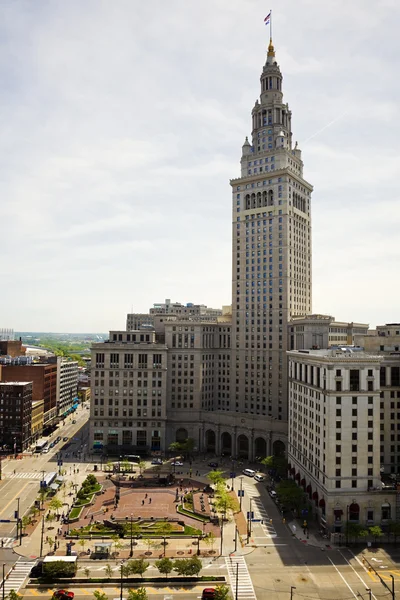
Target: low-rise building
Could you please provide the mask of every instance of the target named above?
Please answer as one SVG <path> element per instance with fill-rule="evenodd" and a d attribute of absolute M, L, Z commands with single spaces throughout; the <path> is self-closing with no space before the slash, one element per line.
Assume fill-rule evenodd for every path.
<path fill-rule="evenodd" d="M 32 400 L 31 425 L 31 445 L 38 439 L 42 436 L 44 423 L 44 400 Z"/>
<path fill-rule="evenodd" d="M 293 316 L 288 324 L 288 348 L 292 350 L 308 348 L 310 349 L 327 348 L 334 346 L 349 345 L 354 345 L 356 336 L 363 335 L 367 335 L 368 329 L 368 324 L 349 322 L 343 322 L 335 321 L 334 317 L 328 315 L 314 314 L 299 316 Z"/>
<path fill-rule="evenodd" d="M 300 350 L 288 352 L 289 394 L 289 445 L 288 456 L 290 476 L 295 479 L 308 495 L 321 526 L 334 533 L 344 533 L 347 522 L 358 523 L 368 526 L 375 524 L 384 525 L 397 516 L 396 494 L 394 490 L 384 489 L 381 479 L 381 469 L 379 449 L 382 426 L 380 410 L 380 371 L 383 358 L 377 355 L 348 351 L 334 350 Z"/>

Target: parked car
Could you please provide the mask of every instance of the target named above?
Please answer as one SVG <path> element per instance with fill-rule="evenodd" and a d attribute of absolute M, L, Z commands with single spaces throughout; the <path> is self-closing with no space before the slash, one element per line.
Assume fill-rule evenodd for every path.
<path fill-rule="evenodd" d="M 208 466 L 213 468 L 217 468 L 218 467 L 218 463 L 216 462 L 212 462 L 208 463 Z"/>
<path fill-rule="evenodd" d="M 275 490 L 271 490 L 270 489 L 269 494 L 271 498 L 276 500 L 277 498 L 277 494 Z"/>
<path fill-rule="evenodd" d="M 36 578 L 41 576 L 42 574 L 42 567 L 43 561 L 39 561 L 38 563 L 34 565 L 30 572 L 29 577 Z"/>
<path fill-rule="evenodd" d="M 178 461 L 174 461 L 170 464 L 172 464 L 172 466 L 179 466 L 179 467 L 183 466 L 183 462 Z"/>
<path fill-rule="evenodd" d="M 245 475 L 250 477 L 254 477 L 256 475 L 256 471 L 255 471 L 251 469 L 245 469 L 241 472 Z"/>
<path fill-rule="evenodd" d="M 153 460 L 152 458 L 151 464 L 154 465 L 162 465 L 163 463 L 162 459 L 160 458 L 154 458 Z"/>
<path fill-rule="evenodd" d="M 265 480 L 265 475 L 261 474 L 256 474 L 255 476 L 254 474 L 254 478 L 257 482 L 261 482 Z"/>
<path fill-rule="evenodd" d="M 76 420 L 74 420 L 73 419 L 72 424 L 76 424 Z"/>
<path fill-rule="evenodd" d="M 212 600 L 215 598 L 216 594 L 216 590 L 213 588 L 204 588 L 202 592 L 202 597 L 201 595 L 202 600 Z"/>
<path fill-rule="evenodd" d="M 64 437 L 63 438 L 64 443 L 65 442 L 69 440 L 70 439 L 66 436 Z"/>
<path fill-rule="evenodd" d="M 53 594 L 53 600 L 72 600 L 74 597 L 74 592 L 62 589 L 60 590 L 56 590 Z"/>

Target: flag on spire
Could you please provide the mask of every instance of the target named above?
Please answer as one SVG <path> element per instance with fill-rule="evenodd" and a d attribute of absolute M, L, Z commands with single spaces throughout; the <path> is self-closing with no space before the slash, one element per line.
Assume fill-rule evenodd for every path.
<path fill-rule="evenodd" d="M 271 12 L 265 17 L 264 21 L 265 25 L 268 25 L 270 22 L 271 16 Z"/>

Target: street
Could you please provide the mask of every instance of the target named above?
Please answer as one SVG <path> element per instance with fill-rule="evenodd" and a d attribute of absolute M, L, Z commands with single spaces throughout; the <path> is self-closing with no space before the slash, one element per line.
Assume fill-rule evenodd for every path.
<path fill-rule="evenodd" d="M 252 478 L 238 474 L 234 481 L 234 491 L 243 490 L 242 509 L 244 514 L 253 513 L 248 545 L 243 535 L 244 546 L 238 544 L 237 553 L 233 554 L 235 533 L 234 522 L 225 523 L 223 554 L 221 558 L 204 558 L 202 575 L 224 575 L 232 591 L 233 598 L 236 598 L 236 579 L 238 583 L 237 598 L 266 600 L 272 598 L 284 599 L 309 598 L 313 600 L 342 600 L 361 597 L 377 599 L 384 596 L 389 600 L 393 580 L 395 593 L 400 591 L 399 555 L 392 551 L 392 558 L 386 551 L 360 551 L 331 547 L 328 542 L 311 535 L 309 540 L 297 527 L 295 536 L 291 518 L 283 519 L 276 505 L 267 492 L 265 482 L 258 483 Z M 87 455 L 87 428 L 88 410 L 80 408 L 53 436 L 70 437 L 69 442 L 61 442 L 46 454 L 3 462 L 4 478 L 0 485 L 3 501 L 0 511 L 0 518 L 11 522 L 0 522 L 0 536 L 3 540 L 4 547 L 0 549 L 0 558 L 7 573 L 18 558 L 11 548 L 22 555 L 18 562 L 23 572 L 29 572 L 32 546 L 28 537 L 22 538 L 22 545 L 14 541 L 15 529 L 14 512 L 17 508 L 17 499 L 20 498 L 20 516 L 27 512 L 38 492 L 42 472 L 57 471 L 57 455 L 61 450 L 64 457 L 62 468 L 66 470 L 66 478 L 79 485 L 89 472 L 93 472 L 93 462 L 86 462 L 72 455 L 80 450 Z M 162 595 L 183 595 L 189 598 L 199 598 L 205 584 L 196 586 L 170 585 L 163 587 L 146 586 L 150 598 Z M 80 558 L 77 577 L 82 577 L 84 567 L 90 568 L 90 577 L 101 577 L 108 562 L 116 572 L 119 568 L 119 561 L 111 560 L 103 562 Z M 77 600 L 92 595 L 94 589 L 103 589 L 110 599 L 119 597 L 121 588 L 112 586 L 87 587 L 78 583 L 74 589 Z M 50 597 L 51 590 L 44 588 L 20 590 L 24 597 Z M 198 478 L 206 484 L 207 460 L 198 460 L 193 463 L 192 470 L 201 474 Z M 155 576 L 158 572 L 151 558 L 147 576 Z M 228 478 L 230 469 L 229 460 L 220 464 Z M 185 465 L 180 469 L 185 475 L 190 466 Z M 227 485 L 232 485 L 231 479 L 227 479 Z M 379 578 L 388 585 L 387 590 Z"/>

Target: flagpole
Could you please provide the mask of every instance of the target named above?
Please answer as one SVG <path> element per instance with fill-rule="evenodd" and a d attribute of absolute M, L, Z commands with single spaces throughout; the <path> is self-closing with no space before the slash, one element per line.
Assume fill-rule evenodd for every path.
<path fill-rule="evenodd" d="M 270 40 L 272 40 L 272 8 L 270 11 Z"/>

